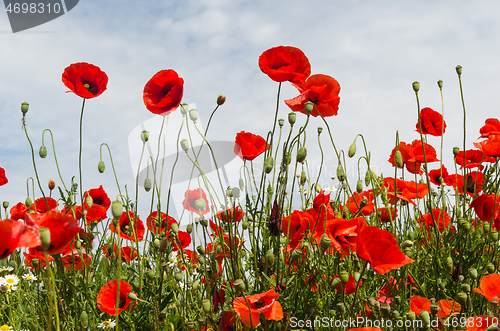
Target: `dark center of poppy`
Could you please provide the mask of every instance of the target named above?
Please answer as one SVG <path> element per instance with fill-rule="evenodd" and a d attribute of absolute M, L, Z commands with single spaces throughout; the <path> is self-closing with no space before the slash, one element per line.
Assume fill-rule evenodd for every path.
<path fill-rule="evenodd" d="M 263 307 L 264 305 L 265 307 L 265 303 L 263 299 L 262 298 L 260 299 L 256 302 L 255 303 L 256 308 L 258 309 Z"/>
<path fill-rule="evenodd" d="M 88 83 L 83 83 L 83 85 L 88 91 L 92 93 L 95 89 L 93 86 Z"/>
<path fill-rule="evenodd" d="M 165 97 L 167 94 L 168 96 L 168 94 L 172 89 L 172 87 L 168 87 L 163 93 L 163 97 Z"/>
<path fill-rule="evenodd" d="M 123 308 L 126 304 L 126 298 L 120 296 L 119 307 L 119 308 Z"/>

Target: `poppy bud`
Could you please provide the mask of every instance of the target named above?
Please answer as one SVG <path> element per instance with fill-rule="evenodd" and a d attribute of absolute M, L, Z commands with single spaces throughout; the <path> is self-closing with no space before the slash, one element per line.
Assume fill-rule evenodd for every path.
<path fill-rule="evenodd" d="M 404 254 L 411 258 L 412 256 L 412 252 L 411 248 L 405 248 L 404 250 Z"/>
<path fill-rule="evenodd" d="M 239 180 L 239 186 L 240 190 L 243 190 L 244 188 L 244 181 L 241 177 Z"/>
<path fill-rule="evenodd" d="M 455 68 L 458 75 L 459 76 L 461 76 L 462 72 L 462 66 L 458 65 L 457 64 L 456 68 Z"/>
<path fill-rule="evenodd" d="M 347 284 L 347 283 L 349 280 L 349 275 L 347 271 L 343 270 L 342 270 L 339 275 L 339 277 L 343 285 Z"/>
<path fill-rule="evenodd" d="M 24 116 L 28 111 L 29 109 L 29 104 L 27 102 L 23 102 L 21 105 L 21 110 Z"/>
<path fill-rule="evenodd" d="M 80 240 L 76 240 L 74 243 L 76 249 L 79 249 L 77 250 L 81 249 L 82 244 Z"/>
<path fill-rule="evenodd" d="M 203 198 L 199 198 L 201 199 L 197 199 L 194 203 L 194 206 L 198 211 L 203 212 L 206 210 L 206 203 L 204 199 Z"/>
<path fill-rule="evenodd" d="M 490 274 L 491 274 L 495 271 L 495 267 L 491 262 L 487 264 L 486 267 L 486 271 Z"/>
<path fill-rule="evenodd" d="M 332 289 L 336 289 L 340 284 L 341 282 L 340 277 L 339 279 L 338 277 L 334 279 L 331 284 Z"/>
<path fill-rule="evenodd" d="M 49 190 L 51 190 L 52 191 L 55 187 L 55 180 L 51 179 L 50 179 L 48 185 Z"/>
<path fill-rule="evenodd" d="M 172 223 L 170 226 L 171 230 L 174 234 L 178 234 L 179 230 L 179 226 L 178 223 Z"/>
<path fill-rule="evenodd" d="M 187 152 L 189 148 L 189 143 L 186 139 L 182 139 L 180 143 L 181 147 L 184 152 Z"/>
<path fill-rule="evenodd" d="M 45 145 L 42 145 L 39 150 L 39 155 L 41 158 L 45 158 L 47 155 L 47 149 Z"/>
<path fill-rule="evenodd" d="M 306 174 L 303 170 L 300 175 L 300 183 L 302 186 L 306 183 L 307 177 L 306 179 Z"/>
<path fill-rule="evenodd" d="M 323 250 L 326 250 L 330 248 L 331 246 L 331 240 L 327 234 L 325 232 L 321 237 L 320 245 Z"/>
<path fill-rule="evenodd" d="M 381 310 L 380 310 L 383 317 L 387 318 L 388 317 L 389 317 L 391 310 L 391 308 L 389 304 L 386 303 L 381 305 Z"/>
<path fill-rule="evenodd" d="M 195 290 L 197 290 L 199 286 L 200 282 L 197 280 L 195 280 L 192 284 L 192 288 Z"/>
<path fill-rule="evenodd" d="M 149 281 L 151 281 L 155 279 L 155 274 L 152 270 L 148 270 L 146 273 L 146 276 Z"/>
<path fill-rule="evenodd" d="M 268 174 L 272 171 L 273 167 L 273 163 L 274 163 L 272 156 L 270 156 L 266 158 L 264 162 L 264 170 L 266 174 Z"/>
<path fill-rule="evenodd" d="M 377 301 L 376 302 L 375 298 L 371 297 L 368 298 L 368 303 L 369 307 L 374 307 Z"/>
<path fill-rule="evenodd" d="M 50 245 L 51 238 L 50 233 L 50 229 L 43 227 L 39 229 L 41 244 L 41 245 L 44 250 L 48 250 L 48 248 Z"/>
<path fill-rule="evenodd" d="M 348 153 L 349 158 L 351 158 L 355 155 L 356 151 L 356 145 L 354 141 L 349 148 Z"/>
<path fill-rule="evenodd" d="M 297 260 L 301 257 L 302 257 L 302 251 L 299 249 L 297 248 L 293 250 L 291 255 L 292 261 L 296 261 Z"/>
<path fill-rule="evenodd" d="M 473 268 L 472 267 L 469 271 L 469 274 L 471 278 L 475 280 L 476 279 L 478 278 L 478 274 L 477 269 Z"/>
<path fill-rule="evenodd" d="M 233 187 L 232 190 L 232 196 L 237 199 L 240 197 L 240 189 L 236 187 Z"/>
<path fill-rule="evenodd" d="M 278 121 L 278 125 L 279 123 L 280 128 L 283 127 L 284 123 L 284 119 L 279 119 Z"/>
<path fill-rule="evenodd" d="M 371 179 L 371 172 L 368 170 L 367 169 L 365 176 L 365 184 L 367 187 L 370 183 Z"/>
<path fill-rule="evenodd" d="M 442 80 L 438 80 L 437 83 L 439 88 L 441 89 L 443 86 L 443 81 Z"/>
<path fill-rule="evenodd" d="M 306 158 L 307 154 L 307 149 L 304 147 L 302 147 L 298 150 L 296 159 L 298 163 L 303 163 Z"/>
<path fill-rule="evenodd" d="M 400 314 L 399 311 L 395 310 L 392 312 L 392 317 L 397 320 L 400 318 Z"/>
<path fill-rule="evenodd" d="M 244 281 L 242 279 L 238 279 L 233 282 L 234 286 L 237 291 L 241 292 L 245 291 L 246 287 Z"/>
<path fill-rule="evenodd" d="M 198 113 L 196 109 L 192 109 L 190 110 L 189 111 L 189 115 L 190 119 L 194 122 L 196 122 L 198 118 Z"/>
<path fill-rule="evenodd" d="M 85 200 L 86 205 L 90 208 L 93 206 L 93 198 L 89 195 L 88 194 Z"/>
<path fill-rule="evenodd" d="M 80 315 L 80 321 L 81 325 L 83 328 L 87 328 L 88 326 L 88 315 L 86 311 L 82 311 Z"/>
<path fill-rule="evenodd" d="M 210 313 L 212 308 L 211 309 L 211 304 L 210 300 L 206 299 L 205 299 L 203 300 L 202 301 L 202 307 L 204 312 L 206 313 Z"/>
<path fill-rule="evenodd" d="M 274 264 L 275 257 L 272 249 L 270 249 L 266 252 L 265 257 L 265 259 L 267 264 L 270 265 Z"/>
<path fill-rule="evenodd" d="M 187 114 L 188 110 L 188 104 L 184 103 L 180 105 L 180 111 L 183 116 Z"/>
<path fill-rule="evenodd" d="M 359 282 L 360 278 L 361 278 L 361 274 L 358 272 L 354 272 L 353 276 L 356 283 Z"/>
<path fill-rule="evenodd" d="M 483 228 L 484 232 L 489 232 L 491 228 L 491 224 L 486 222 L 483 223 Z"/>
<path fill-rule="evenodd" d="M 471 289 L 471 288 L 470 284 L 466 283 L 465 283 L 463 284 L 462 285 L 462 291 L 466 293 L 470 293 Z"/>
<path fill-rule="evenodd" d="M 451 271 L 453 268 L 453 261 L 451 257 L 449 255 L 446 260 L 446 267 L 448 271 Z"/>
<path fill-rule="evenodd" d="M 357 193 L 361 194 L 363 190 L 363 185 L 361 180 L 358 180 L 357 182 L 356 189 Z"/>
<path fill-rule="evenodd" d="M 146 192 L 149 192 L 151 190 L 152 184 L 150 178 L 146 178 L 144 182 L 144 188 Z"/>
<path fill-rule="evenodd" d="M 395 161 L 396 167 L 401 168 L 403 167 L 403 162 L 402 155 L 400 151 L 401 150 L 396 150 L 395 155 Z"/>
<path fill-rule="evenodd" d="M 145 130 L 144 129 L 141 133 L 141 139 L 144 143 L 148 141 L 149 137 L 149 131 Z"/>
<path fill-rule="evenodd" d="M 439 311 L 439 305 L 435 304 L 437 303 L 432 303 L 430 306 L 430 311 L 432 315 L 437 315 L 437 314 Z"/>
<path fill-rule="evenodd" d="M 191 234 L 193 229 L 193 224 L 191 223 L 187 225 L 186 230 L 187 233 Z"/>
<path fill-rule="evenodd" d="M 3 204 L 3 208 L 6 209 L 9 207 L 9 202 L 8 201 L 4 201 Z"/>
<path fill-rule="evenodd" d="M 112 202 L 111 206 L 112 214 L 115 219 L 119 219 L 121 217 L 123 209 L 123 205 L 120 201 L 116 200 Z"/>
<path fill-rule="evenodd" d="M 105 170 L 105 165 L 103 161 L 101 159 L 98 164 L 98 169 L 99 173 L 103 173 Z"/>
<path fill-rule="evenodd" d="M 321 193 L 322 189 L 320 185 L 319 184 L 315 184 L 314 187 L 316 191 L 318 194 Z"/>
<path fill-rule="evenodd" d="M 159 239 L 155 239 L 153 243 L 154 243 L 155 248 L 159 249 L 160 247 L 160 241 Z"/>
<path fill-rule="evenodd" d="M 342 182 L 346 179 L 345 178 L 344 172 L 341 166 L 339 165 L 337 168 L 337 178 L 340 179 L 338 180 Z"/>
<path fill-rule="evenodd" d="M 403 248 L 409 248 L 413 247 L 413 243 L 414 245 L 413 241 L 409 240 L 405 240 L 403 243 Z"/>
<path fill-rule="evenodd" d="M 430 317 L 428 312 L 424 309 L 422 309 L 419 315 L 421 319 L 423 322 L 424 326 L 428 326 L 430 322 Z"/>
<path fill-rule="evenodd" d="M 457 156 L 460 151 L 459 147 L 454 147 L 453 150 L 453 155 L 456 156 Z"/>
<path fill-rule="evenodd" d="M 226 96 L 224 95 L 219 95 L 217 98 L 217 103 L 219 106 L 224 104 L 226 100 Z"/>
<path fill-rule="evenodd" d="M 462 307 L 465 306 L 468 297 L 466 293 L 464 292 L 458 292 L 456 298 L 456 300 Z"/>
<path fill-rule="evenodd" d="M 128 299 L 133 300 L 134 300 L 134 301 L 138 299 L 136 294 L 132 292 L 129 292 L 127 295 Z"/>
<path fill-rule="evenodd" d="M 318 136 L 319 135 L 322 133 L 323 129 L 322 127 L 318 127 L 317 132 L 318 132 Z"/>
<path fill-rule="evenodd" d="M 491 325 L 485 330 L 488 331 L 497 331 L 498 329 L 498 325 L 495 323 Z"/>
<path fill-rule="evenodd" d="M 414 92 L 418 92 L 420 88 L 420 83 L 418 81 L 414 81 L 412 84 L 412 85 Z"/>
<path fill-rule="evenodd" d="M 499 235 L 498 231 L 494 230 L 493 232 L 492 230 L 489 234 L 490 237 L 492 241 L 496 241 L 494 242 L 498 241 L 499 237 Z"/>
<path fill-rule="evenodd" d="M 32 206 L 32 201 L 30 197 L 28 196 L 25 201 L 25 204 L 28 209 L 30 209 Z"/>
<path fill-rule="evenodd" d="M 291 126 L 293 126 L 295 124 L 296 120 L 296 113 L 292 112 L 291 111 L 288 115 L 288 120 Z"/>
<path fill-rule="evenodd" d="M 181 281 L 183 276 L 182 272 L 178 272 L 174 274 L 174 277 L 177 282 Z"/>

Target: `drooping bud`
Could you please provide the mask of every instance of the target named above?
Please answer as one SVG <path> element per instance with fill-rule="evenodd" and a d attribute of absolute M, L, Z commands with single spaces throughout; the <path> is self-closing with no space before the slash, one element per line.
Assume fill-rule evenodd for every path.
<path fill-rule="evenodd" d="M 446 267 L 448 271 L 451 271 L 453 268 L 453 261 L 452 257 L 448 256 L 446 260 Z"/>
<path fill-rule="evenodd" d="M 42 145 L 39 150 L 39 155 L 41 158 L 45 158 L 47 155 L 47 149 L 45 145 Z"/>
<path fill-rule="evenodd" d="M 233 187 L 231 191 L 232 191 L 232 196 L 237 199 L 240 197 L 240 189 L 237 187 Z"/>
<path fill-rule="evenodd" d="M 396 150 L 395 155 L 395 161 L 396 167 L 401 168 L 403 167 L 403 162 L 402 155 L 400 151 L 401 150 Z"/>
<path fill-rule="evenodd" d="M 339 180 L 339 181 L 343 182 L 345 179 L 345 175 L 343 170 L 341 166 L 339 165 L 337 168 L 337 177 Z"/>
<path fill-rule="evenodd" d="M 92 208 L 93 204 L 93 198 L 89 195 L 91 194 L 88 194 L 85 200 L 86 205 L 90 208 Z"/>
<path fill-rule="evenodd" d="M 182 139 L 184 140 L 181 140 L 180 144 L 183 151 L 186 152 L 189 150 L 189 143 L 186 139 Z"/>
<path fill-rule="evenodd" d="M 316 191 L 318 194 L 321 193 L 322 189 L 320 185 L 319 184 L 315 184 L 314 187 Z"/>
<path fill-rule="evenodd" d="M 23 102 L 21 105 L 21 110 L 24 116 L 28 111 L 29 109 L 29 104 L 27 102 Z"/>
<path fill-rule="evenodd" d="M 462 72 L 462 66 L 458 65 L 457 64 L 456 68 L 455 68 L 458 75 L 459 76 L 461 76 Z"/>
<path fill-rule="evenodd" d="M 54 179 L 50 179 L 48 185 L 49 190 L 51 190 L 52 191 L 55 187 L 56 184 Z"/>
<path fill-rule="evenodd" d="M 98 164 L 98 169 L 99 173 L 103 173 L 105 170 L 105 165 L 103 161 L 101 159 Z"/>
<path fill-rule="evenodd" d="M 193 224 L 191 223 L 187 225 L 186 230 L 187 233 L 191 234 L 193 230 Z"/>
<path fill-rule="evenodd" d="M 349 148 L 348 153 L 349 158 L 351 158 L 355 155 L 357 147 L 356 146 L 355 142 L 353 142 Z"/>
<path fill-rule="evenodd" d="M 418 92 L 420 88 L 420 83 L 418 81 L 414 81 L 412 84 L 412 85 L 414 92 Z"/>
<path fill-rule="evenodd" d="M 308 116 L 312 112 L 314 108 L 314 103 L 310 102 L 312 101 L 307 101 L 305 104 L 305 110 Z"/>
<path fill-rule="evenodd" d="M 44 250 L 48 250 L 48 248 L 50 245 L 51 240 L 50 229 L 43 227 L 39 229 L 41 244 L 41 245 Z"/>
<path fill-rule="evenodd" d="M 296 161 L 299 163 L 303 163 L 306 158 L 307 154 L 307 149 L 304 147 L 300 147 L 297 153 Z"/>
<path fill-rule="evenodd" d="M 292 112 L 291 111 L 288 115 L 288 120 L 291 126 L 293 126 L 295 124 L 296 120 L 296 113 Z"/>
<path fill-rule="evenodd" d="M 144 182 L 144 188 L 146 192 L 149 192 L 150 191 L 152 187 L 152 183 L 149 177 L 147 177 Z"/>
<path fill-rule="evenodd" d="M 25 204 L 28 209 L 30 209 L 32 206 L 32 201 L 30 197 L 28 196 L 25 201 Z"/>
<path fill-rule="evenodd" d="M 371 172 L 368 170 L 367 169 L 365 176 L 365 184 L 367 187 L 370 183 L 371 179 Z"/>
<path fill-rule="evenodd" d="M 307 179 L 305 171 L 302 171 L 300 177 L 300 184 L 303 186 L 306 182 Z"/>
<path fill-rule="evenodd" d="M 185 116 L 187 114 L 188 110 L 188 104 L 184 103 L 180 105 L 180 111 L 183 116 Z"/>
<path fill-rule="evenodd" d="M 148 141 L 149 137 L 149 131 L 145 130 L 144 129 L 141 133 L 141 139 L 144 143 Z"/>
<path fill-rule="evenodd" d="M 270 156 L 266 158 L 264 162 L 264 171 L 267 175 L 268 174 L 272 171 L 274 163 L 273 158 L 274 157 Z"/>
<path fill-rule="evenodd" d="M 242 228 L 243 230 L 247 230 L 249 226 L 249 222 L 245 220 L 243 221 L 242 222 Z"/>
<path fill-rule="evenodd" d="M 120 201 L 116 200 L 112 202 L 111 206 L 112 214 L 115 219 L 119 219 L 122 215 L 123 208 L 123 204 Z"/>
<path fill-rule="evenodd" d="M 266 252 L 265 257 L 265 259 L 267 264 L 270 265 L 274 264 L 275 257 L 272 249 L 270 249 Z"/>
<path fill-rule="evenodd" d="M 358 180 L 357 182 L 356 189 L 357 193 L 361 194 L 363 190 L 363 185 L 361 180 Z"/>
<path fill-rule="evenodd" d="M 217 98 L 217 105 L 219 105 L 219 106 L 224 104 L 226 100 L 226 96 L 224 95 L 219 95 Z"/>
<path fill-rule="evenodd" d="M 194 122 L 196 122 L 198 118 L 198 113 L 196 109 L 192 109 L 190 110 L 189 111 L 189 115 L 190 119 Z"/>

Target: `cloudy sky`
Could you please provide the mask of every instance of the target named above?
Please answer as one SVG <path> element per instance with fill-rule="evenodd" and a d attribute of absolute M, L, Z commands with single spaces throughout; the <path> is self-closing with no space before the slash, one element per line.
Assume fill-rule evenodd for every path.
<path fill-rule="evenodd" d="M 108 1 L 84 0 L 65 16 L 29 30 L 12 34 L 6 12 L 0 10 L 0 166 L 5 168 L 9 183 L 0 188 L 0 200 L 13 204 L 26 198 L 26 178 L 34 175 L 30 149 L 21 125 L 20 102 L 30 102 L 27 125 L 36 153 L 41 143 L 42 130 L 49 127 L 54 134 L 61 171 L 66 182 L 78 174 L 78 124 L 82 99 L 67 91 L 61 80 L 63 69 L 73 62 L 88 62 L 98 66 L 109 75 L 108 90 L 98 97 L 87 102 L 84 118 L 84 189 L 90 189 L 102 184 L 113 200 L 117 192 L 108 157 L 103 157 L 108 169 L 103 175 L 97 172 L 100 144 L 105 141 L 111 147 L 120 183 L 133 192 L 134 175 L 129 154 L 129 134 L 139 125 L 154 117 L 144 106 L 141 95 L 145 84 L 159 69 L 175 69 L 185 81 L 183 103 L 196 104 L 201 121 L 206 122 L 219 94 L 227 95 L 227 102 L 216 114 L 208 136 L 209 140 L 234 141 L 235 134 L 243 130 L 265 136 L 272 126 L 278 85 L 259 70 L 258 57 L 266 49 L 280 45 L 291 45 L 303 50 L 312 65 L 312 72 L 329 75 L 337 79 L 342 86 L 339 115 L 328 119 L 337 147 L 347 150 L 357 133 L 362 133 L 372 156 L 372 167 L 387 176 L 394 175 L 388 159 L 398 129 L 401 141 L 410 143 L 416 138 L 417 107 L 411 83 L 416 80 L 421 83 L 421 106 L 441 111 L 441 100 L 436 81 L 444 80 L 445 119 L 448 125 L 444 143 L 444 162 L 452 167 L 451 148 L 463 144 L 463 115 L 455 66 L 463 65 L 463 82 L 467 112 L 467 148 L 471 148 L 485 119 L 499 116 L 497 94 L 500 89 L 498 56 L 500 48 L 500 3 L 496 1 L 359 1 L 355 0 L 267 1 L 241 1 L 221 0 L 199 1 Z M 324 186 L 333 185 L 329 178 L 337 163 L 325 131 L 321 140 L 325 150 L 325 175 L 321 182 Z M 36 158 L 44 188 L 49 178 L 58 178 L 50 148 L 47 159 Z M 309 140 L 311 166 L 319 164 L 319 156 L 314 148 L 316 127 L 325 125 L 317 118 L 311 118 Z M 292 98 L 299 94 L 292 86 L 284 83 L 281 100 Z M 281 102 L 279 116 L 285 119 L 290 109 Z M 351 161 L 348 175 L 354 179 L 358 173 Z M 438 149 L 440 139 L 432 137 L 428 141 Z M 298 124 L 304 124 L 305 116 L 298 115 Z M 50 135 L 45 135 L 45 144 L 49 143 Z M 358 154 L 362 146 L 358 140 Z"/>

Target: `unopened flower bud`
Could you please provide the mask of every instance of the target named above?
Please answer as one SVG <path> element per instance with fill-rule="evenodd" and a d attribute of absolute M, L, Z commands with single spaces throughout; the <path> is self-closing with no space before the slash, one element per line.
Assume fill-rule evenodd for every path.
<path fill-rule="evenodd" d="M 190 110 L 189 111 L 189 115 L 190 119 L 194 122 L 196 122 L 198 118 L 198 113 L 196 109 L 192 109 Z"/>
<path fill-rule="evenodd" d="M 115 219 L 119 219 L 122 215 L 123 208 L 123 204 L 120 201 L 116 200 L 112 202 L 111 206 L 112 214 Z"/>
<path fill-rule="evenodd" d="M 238 279 L 233 282 L 234 286 L 237 291 L 241 292 L 245 291 L 246 287 L 244 281 L 242 279 Z"/>
<path fill-rule="evenodd" d="M 41 158 L 45 158 L 47 155 L 47 149 L 45 145 L 42 145 L 39 150 L 39 155 Z"/>
<path fill-rule="evenodd" d="M 134 301 L 138 299 L 136 294 L 132 292 L 129 292 L 127 295 L 128 299 L 133 300 L 134 300 Z"/>
<path fill-rule="evenodd" d="M 141 139 L 144 143 L 148 141 L 149 137 L 149 131 L 145 130 L 144 129 L 141 133 Z"/>
<path fill-rule="evenodd" d="M 159 250 L 162 254 L 163 253 L 166 251 L 169 241 L 167 237 L 164 237 L 160 242 Z"/>
<path fill-rule="evenodd" d="M 423 322 L 424 326 L 428 326 L 430 322 L 430 317 L 428 311 L 427 311 L 424 309 L 422 309 L 419 316 Z"/>
<path fill-rule="evenodd" d="M 146 276 L 149 281 L 151 281 L 155 279 L 155 273 L 151 270 L 150 270 L 146 272 Z"/>
<path fill-rule="evenodd" d="M 331 246 L 331 240 L 327 234 L 325 232 L 321 237 L 320 245 L 323 250 L 326 250 L 330 248 Z"/>
<path fill-rule="evenodd" d="M 491 224 L 486 222 L 483 223 L 483 228 L 484 232 L 489 232 L 491 228 Z"/>
<path fill-rule="evenodd" d="M 88 194 L 85 200 L 85 202 L 87 206 L 87 207 L 92 208 L 93 204 L 93 198 L 89 195 L 91 194 Z"/>
<path fill-rule="evenodd" d="M 191 223 L 187 225 L 186 230 L 187 233 L 191 234 L 193 230 L 193 224 Z"/>
<path fill-rule="evenodd" d="M 188 104 L 184 103 L 180 105 L 180 111 L 183 116 L 187 114 L 188 110 Z"/>
<path fill-rule="evenodd" d="M 264 171 L 267 175 L 268 174 L 272 171 L 274 163 L 273 157 L 271 156 L 270 156 L 266 158 L 264 162 Z"/>
<path fill-rule="evenodd" d="M 498 241 L 499 237 L 499 234 L 497 230 L 496 230 L 489 232 L 489 235 L 492 241 Z"/>
<path fill-rule="evenodd" d="M 55 187 L 56 184 L 54 179 L 50 179 L 48 185 L 49 190 L 51 190 L 52 191 Z"/>
<path fill-rule="evenodd" d="M 270 249 L 266 252 L 265 257 L 265 259 L 267 264 L 270 265 L 274 264 L 275 257 L 272 249 Z"/>
<path fill-rule="evenodd" d="M 219 95 L 217 98 L 217 105 L 219 105 L 219 106 L 224 104 L 226 100 L 226 96 L 224 95 Z"/>
<path fill-rule="evenodd" d="M 304 147 L 300 147 L 297 153 L 296 161 L 299 163 L 303 163 L 306 158 L 307 154 L 307 149 Z"/>
<path fill-rule="evenodd" d="M 292 112 L 291 111 L 288 115 L 288 120 L 291 126 L 293 126 L 295 124 L 296 120 L 296 113 Z"/>
<path fill-rule="evenodd" d="M 338 180 L 342 182 L 346 179 L 345 178 L 344 172 L 341 166 L 339 165 L 337 168 L 337 178 L 340 179 Z"/>
<path fill-rule="evenodd" d="M 203 300 L 202 301 L 202 307 L 204 312 L 206 313 L 210 313 L 212 309 L 210 300 L 206 299 L 205 299 Z"/>
<path fill-rule="evenodd" d="M 105 165 L 103 161 L 101 159 L 98 164 L 98 169 L 99 173 L 103 173 L 105 170 Z"/>
<path fill-rule="evenodd" d="M 412 83 L 412 85 L 414 92 L 418 92 L 420 88 L 420 83 L 417 81 L 416 81 Z"/>
<path fill-rule="evenodd" d="M 441 89 L 443 86 L 443 81 L 442 80 L 438 80 L 437 83 L 439 88 Z"/>
<path fill-rule="evenodd" d="M 357 193 L 361 194 L 363 190 L 363 184 L 361 180 L 358 180 L 357 182 L 356 189 Z"/>
<path fill-rule="evenodd" d="M 458 292 L 456 298 L 456 300 L 462 307 L 465 306 L 468 297 L 466 293 L 464 292 Z"/>
<path fill-rule="evenodd" d="M 50 245 L 51 240 L 50 231 L 48 228 L 43 227 L 39 229 L 40 238 L 41 242 L 41 245 L 44 250 L 48 250 L 48 248 Z"/>
<path fill-rule="evenodd" d="M 349 275 L 347 271 L 343 270 L 342 270 L 339 275 L 339 277 L 343 285 L 346 285 L 348 283 L 349 279 Z"/>
<path fill-rule="evenodd" d="M 477 269 L 473 268 L 472 267 L 469 271 L 469 274 L 471 278 L 475 280 L 476 279 L 478 278 L 478 274 Z"/>
<path fill-rule="evenodd" d="M 81 249 L 82 243 L 80 240 L 75 240 L 74 245 L 77 250 Z"/>
<path fill-rule="evenodd" d="M 300 184 L 303 186 L 306 182 L 307 179 L 305 171 L 302 171 L 300 177 Z"/>
<path fill-rule="evenodd" d="M 331 285 L 332 289 L 336 289 L 340 284 L 341 282 L 340 278 L 336 277 L 338 278 L 336 278 L 333 280 Z"/>
<path fill-rule="evenodd" d="M 461 77 L 462 71 L 462 66 L 458 65 L 456 67 L 456 71 L 459 77 L 460 75 Z"/>
<path fill-rule="evenodd" d="M 28 209 L 30 209 L 32 206 L 32 201 L 30 197 L 28 196 L 25 201 L 25 204 Z"/>
<path fill-rule="evenodd" d="M 308 116 L 312 112 L 314 108 L 314 103 L 313 103 L 309 101 L 305 103 L 305 110 Z"/>
<path fill-rule="evenodd" d="M 494 267 L 493 263 L 489 262 L 486 266 L 486 270 L 489 274 L 493 274 L 491 273 L 495 272 L 495 265 Z"/>
<path fill-rule="evenodd" d="M 365 175 L 365 184 L 367 187 L 370 183 L 371 179 L 371 173 L 368 169 Z"/>
<path fill-rule="evenodd" d="M 159 239 L 155 239 L 153 242 L 154 246 L 155 246 L 155 248 L 159 249 L 160 247 L 160 241 Z"/>
<path fill-rule="evenodd" d="M 396 167 L 401 168 L 403 167 L 403 162 L 402 155 L 400 151 L 401 150 L 396 150 L 395 155 L 395 163 Z"/>
<path fill-rule="evenodd" d="M 174 234 L 178 234 L 179 230 L 179 226 L 178 223 L 172 223 L 171 225 L 170 223 L 170 228 Z"/>
<path fill-rule="evenodd" d="M 149 192 L 150 191 L 152 187 L 152 183 L 149 177 L 147 177 L 144 182 L 144 188 L 146 192 Z"/>
<path fill-rule="evenodd" d="M 237 199 L 240 197 L 240 193 L 241 193 L 239 188 L 238 187 L 234 187 L 231 189 L 232 197 L 233 197 Z"/>
<path fill-rule="evenodd" d="M 349 148 L 348 152 L 348 156 L 351 158 L 355 155 L 357 147 L 356 146 L 356 145 L 354 141 Z"/>
<path fill-rule="evenodd" d="M 86 311 L 82 311 L 80 315 L 80 323 L 83 328 L 87 328 L 88 326 L 88 315 Z"/>
<path fill-rule="evenodd" d="M 27 102 L 23 102 L 21 105 L 21 110 L 24 116 L 28 111 L 29 109 L 29 104 Z"/>
<path fill-rule="evenodd" d="M 178 272 L 174 274 L 174 276 L 175 280 L 179 282 L 180 281 L 181 281 L 183 276 L 182 272 Z"/>
<path fill-rule="evenodd" d="M 186 152 L 189 150 L 189 143 L 186 139 L 182 139 L 184 140 L 181 140 L 180 144 L 183 151 Z"/>

